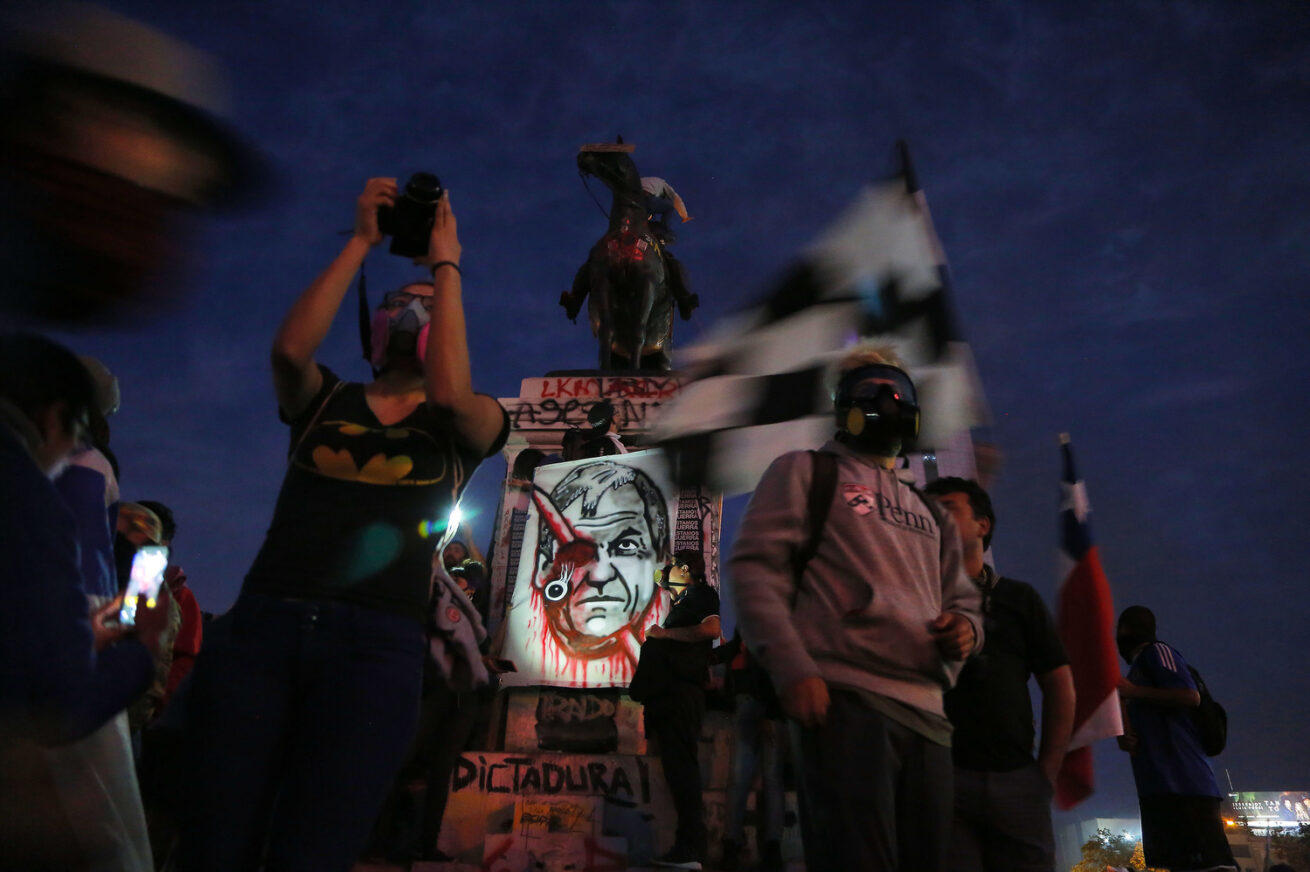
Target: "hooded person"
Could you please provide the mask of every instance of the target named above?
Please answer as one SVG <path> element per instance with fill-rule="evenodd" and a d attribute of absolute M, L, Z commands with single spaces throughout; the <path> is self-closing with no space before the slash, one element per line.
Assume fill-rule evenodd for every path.
<path fill-rule="evenodd" d="M 816 451 L 791 451 L 775 459 L 758 484 L 742 520 L 729 565 L 741 636 L 770 676 L 786 714 L 797 723 L 794 735 L 806 866 L 813 869 L 944 871 L 952 807 L 951 729 L 942 703 L 968 656 L 982 647 L 983 635 L 981 593 L 964 573 L 962 549 L 955 523 L 908 482 L 898 460 L 919 432 L 919 410 L 914 382 L 889 347 L 856 346 L 836 366 L 834 400 L 835 437 Z"/>

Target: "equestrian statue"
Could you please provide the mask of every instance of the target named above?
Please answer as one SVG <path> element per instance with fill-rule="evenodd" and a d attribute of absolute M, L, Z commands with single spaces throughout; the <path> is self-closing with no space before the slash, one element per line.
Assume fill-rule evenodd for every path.
<path fill-rule="evenodd" d="M 634 148 L 619 137 L 616 142 L 584 145 L 576 156 L 580 175 L 598 178 L 612 193 L 608 230 L 592 248 L 587 260 L 576 273 L 571 290 L 562 293 L 560 301 L 570 319 L 575 321 L 584 301 L 588 301 L 588 313 L 592 331 L 599 344 L 599 369 L 608 371 L 617 368 L 667 370 L 671 368 L 672 309 L 675 301 L 682 319 L 688 320 L 700 299 L 689 292 L 684 268 L 667 249 L 675 237 L 667 222 L 668 213 L 674 211 L 685 221 L 690 220 L 682 200 L 664 180 L 655 178 L 642 179 L 630 155 Z M 661 220 L 650 220 L 653 213 Z"/>

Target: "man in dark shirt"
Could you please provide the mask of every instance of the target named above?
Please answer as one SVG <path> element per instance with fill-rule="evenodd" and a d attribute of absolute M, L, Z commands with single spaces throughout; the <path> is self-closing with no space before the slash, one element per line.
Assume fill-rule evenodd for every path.
<path fill-rule="evenodd" d="M 1043 600 L 1029 584 L 998 576 L 983 559 L 996 523 L 989 496 L 975 481 L 950 476 L 933 481 L 926 488 L 952 516 L 960 533 L 966 571 L 983 593 L 985 647 L 967 662 L 956 685 L 945 697 L 945 710 L 953 727 L 952 754 L 955 771 L 954 816 L 948 866 L 954 872 L 1053 872 L 1054 852 L 1050 804 L 1054 780 L 1069 741 L 1074 714 L 1075 693 L 1068 658 Z M 1036 761 L 1033 757 L 1034 725 L 1027 680 L 1034 675 L 1042 691 L 1042 742 Z"/>
<path fill-rule="evenodd" d="M 660 585 L 671 594 L 672 607 L 662 625 L 650 628 L 632 684 L 633 698 L 644 703 L 646 734 L 657 746 L 678 819 L 675 843 L 669 852 L 653 860 L 656 866 L 701 870 L 708 840 L 703 817 L 701 780 L 698 762 L 698 742 L 704 707 L 704 687 L 712 644 L 720 635 L 719 596 L 705 581 L 704 559 L 698 551 L 682 550 L 675 552 L 673 563 L 661 572 Z"/>

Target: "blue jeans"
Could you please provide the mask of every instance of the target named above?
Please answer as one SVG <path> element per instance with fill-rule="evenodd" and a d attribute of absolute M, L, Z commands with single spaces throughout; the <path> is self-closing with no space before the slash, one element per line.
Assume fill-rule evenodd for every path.
<path fill-rule="evenodd" d="M 757 829 L 759 842 L 781 841 L 784 825 L 783 746 L 788 742 L 785 721 L 768 719 L 764 704 L 749 694 L 736 694 L 735 699 L 736 744 L 734 753 L 732 779 L 726 811 L 725 837 L 740 845 L 744 842 L 744 822 L 747 800 L 757 772 L 761 775 L 762 789 L 757 797 L 756 812 L 762 823 Z"/>
<path fill-rule="evenodd" d="M 230 612 L 216 623 L 196 664 L 188 706 L 188 790 L 192 800 L 184 817 L 178 869 L 234 872 L 259 869 L 328 872 L 349 870 L 363 849 L 392 780 L 412 742 L 417 721 L 426 639 L 422 625 L 413 619 L 332 601 L 283 599 L 245 593 Z"/>

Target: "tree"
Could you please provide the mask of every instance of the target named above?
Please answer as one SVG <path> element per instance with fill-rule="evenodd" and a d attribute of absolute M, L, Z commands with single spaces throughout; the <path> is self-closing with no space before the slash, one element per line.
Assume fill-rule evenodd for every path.
<path fill-rule="evenodd" d="M 1278 854 L 1284 862 L 1296 869 L 1310 869 L 1310 824 L 1302 823 L 1295 830 L 1285 829 L 1271 833 L 1269 840 L 1272 851 Z"/>
<path fill-rule="evenodd" d="M 1139 845 L 1136 840 L 1126 834 L 1115 834 L 1106 828 L 1100 828 L 1095 835 L 1082 846 L 1082 859 L 1070 872 L 1104 872 L 1108 868 L 1125 868 L 1138 872 L 1142 872 L 1145 868 Z"/>

